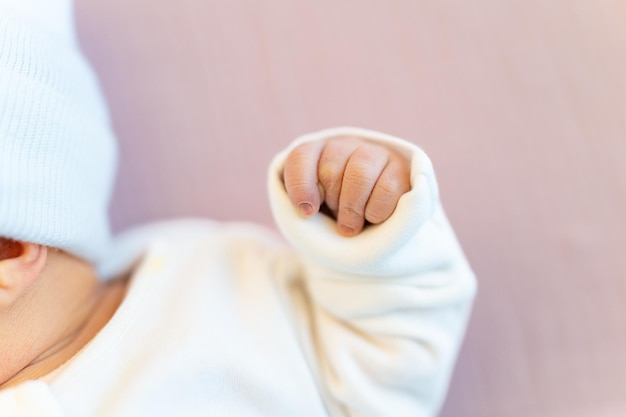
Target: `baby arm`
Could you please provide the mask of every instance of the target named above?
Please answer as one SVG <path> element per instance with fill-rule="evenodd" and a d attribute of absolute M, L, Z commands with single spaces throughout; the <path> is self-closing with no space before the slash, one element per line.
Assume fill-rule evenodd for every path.
<path fill-rule="evenodd" d="M 270 176 L 270 198 L 278 226 L 302 255 L 301 279 L 305 289 L 295 308 L 300 327 L 308 329 L 300 335 L 332 416 L 434 416 L 440 408 L 465 327 L 475 289 L 474 278 L 440 205 L 434 173 L 429 158 L 416 146 L 385 134 L 354 128 L 336 128 L 301 137 L 273 161 Z"/>

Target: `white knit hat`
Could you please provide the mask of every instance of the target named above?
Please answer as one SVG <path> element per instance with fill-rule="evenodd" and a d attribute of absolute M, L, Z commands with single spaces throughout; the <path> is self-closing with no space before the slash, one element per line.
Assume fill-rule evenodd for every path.
<path fill-rule="evenodd" d="M 0 236 L 60 248 L 94 263 L 101 258 L 110 242 L 110 230 L 107 213 L 116 164 L 116 147 L 105 104 L 95 76 L 79 49 L 74 32 L 71 0 L 0 0 Z"/>

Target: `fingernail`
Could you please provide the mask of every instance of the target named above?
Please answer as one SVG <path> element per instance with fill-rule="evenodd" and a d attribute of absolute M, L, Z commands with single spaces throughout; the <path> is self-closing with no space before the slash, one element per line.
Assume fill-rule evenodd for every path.
<path fill-rule="evenodd" d="M 306 202 L 302 203 L 300 203 L 299 206 L 298 206 L 301 213 L 304 217 L 307 217 L 313 214 L 313 208 L 311 204 Z"/>
<path fill-rule="evenodd" d="M 346 236 L 351 236 L 353 235 L 355 230 L 351 227 L 347 225 L 341 224 L 343 225 L 339 225 L 340 233 Z"/>

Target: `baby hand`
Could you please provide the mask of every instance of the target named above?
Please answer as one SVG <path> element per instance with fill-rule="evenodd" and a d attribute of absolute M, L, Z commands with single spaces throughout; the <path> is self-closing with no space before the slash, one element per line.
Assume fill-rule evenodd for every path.
<path fill-rule="evenodd" d="M 366 222 L 377 224 L 384 222 L 391 216 L 400 197 L 410 189 L 410 165 L 408 161 L 392 150 L 356 137 L 336 137 L 323 142 L 311 142 L 300 145 L 289 154 L 284 166 L 284 181 L 287 193 L 291 201 L 299 210 L 303 217 L 313 216 L 324 206 L 336 220 L 339 233 L 344 236 L 354 236 L 361 232 Z"/>

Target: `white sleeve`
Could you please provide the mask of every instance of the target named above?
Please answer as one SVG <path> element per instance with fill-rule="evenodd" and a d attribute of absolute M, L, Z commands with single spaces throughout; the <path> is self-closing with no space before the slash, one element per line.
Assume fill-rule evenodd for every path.
<path fill-rule="evenodd" d="M 294 302 L 301 339 L 331 415 L 346 417 L 404 416 L 417 417 L 435 416 L 440 409 L 463 335 L 475 292 L 475 279 L 440 204 L 437 185 L 431 162 L 422 150 L 410 143 L 382 133 L 350 127 L 338 127 L 303 136 L 275 158 L 270 167 L 269 192 L 273 214 L 282 233 L 302 255 L 298 276 L 304 289 Z M 411 161 L 411 190 L 402 196 L 393 215 L 383 224 L 368 227 L 359 235 L 348 239 L 335 232 L 335 221 L 322 214 L 303 220 L 290 202 L 284 188 L 282 174 L 285 158 L 294 147 L 304 142 L 322 140 L 341 135 L 354 135 L 391 147 Z"/>

